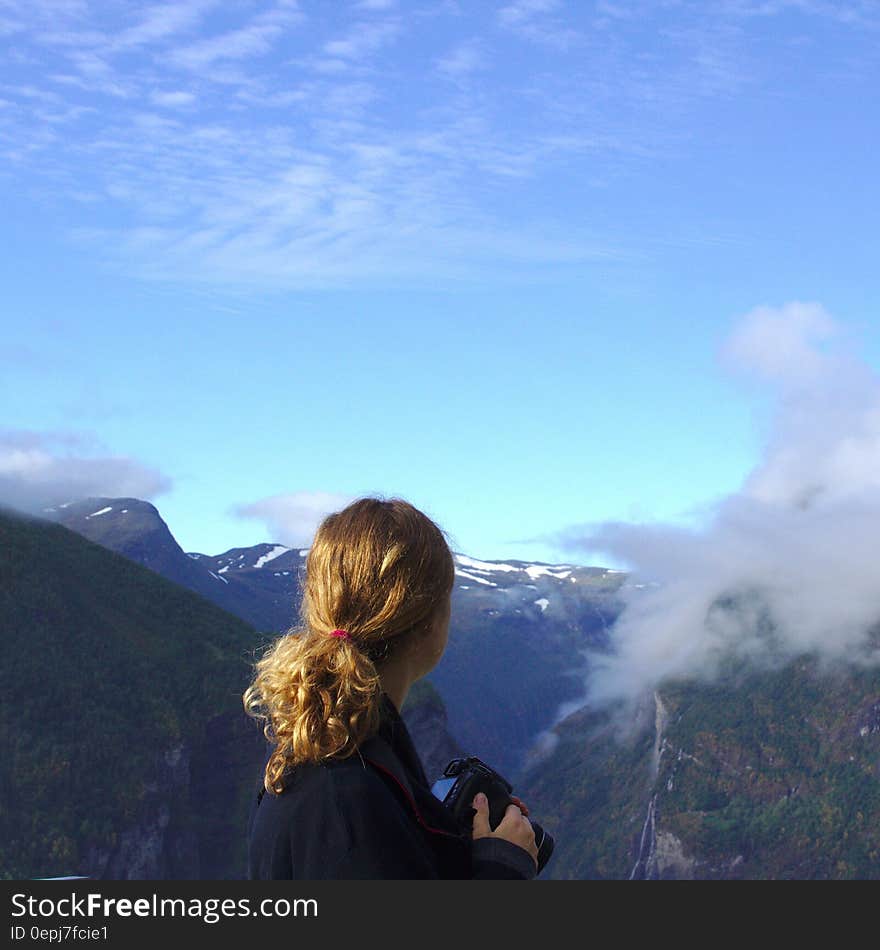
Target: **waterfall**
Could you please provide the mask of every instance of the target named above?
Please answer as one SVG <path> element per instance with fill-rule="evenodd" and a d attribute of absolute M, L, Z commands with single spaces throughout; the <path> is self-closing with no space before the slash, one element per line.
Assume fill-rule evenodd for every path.
<path fill-rule="evenodd" d="M 647 878 L 653 861 L 656 843 L 656 804 L 657 792 L 651 797 L 641 835 L 637 857 L 629 877 L 630 880 Z M 652 782 L 656 782 L 659 772 L 661 758 L 665 747 L 664 733 L 668 720 L 668 712 L 658 692 L 655 691 L 653 695 L 655 706 L 655 736 L 652 757 Z"/>

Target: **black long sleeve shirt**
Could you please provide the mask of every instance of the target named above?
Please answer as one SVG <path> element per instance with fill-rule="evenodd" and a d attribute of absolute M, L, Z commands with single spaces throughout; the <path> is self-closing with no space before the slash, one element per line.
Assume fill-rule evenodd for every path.
<path fill-rule="evenodd" d="M 434 797 L 405 724 L 390 700 L 384 697 L 379 733 L 363 744 L 359 753 L 322 764 L 302 764 L 286 772 L 284 792 L 277 794 L 267 792 L 255 798 L 249 822 L 248 875 L 250 879 L 440 879 L 486 878 L 529 879 L 535 876 L 535 865 L 527 851 L 505 840 L 487 837 L 474 840 L 460 829 L 443 805 Z"/>

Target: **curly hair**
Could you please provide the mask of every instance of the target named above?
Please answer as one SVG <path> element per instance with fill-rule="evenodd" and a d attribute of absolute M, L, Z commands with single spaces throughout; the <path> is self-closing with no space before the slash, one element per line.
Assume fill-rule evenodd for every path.
<path fill-rule="evenodd" d="M 352 755 L 361 743 L 378 729 L 382 690 L 378 668 L 404 641 L 429 629 L 454 585 L 454 561 L 444 532 L 428 517 L 405 500 L 365 497 L 326 517 L 317 531 L 307 557 L 299 625 L 274 641 L 255 665 L 255 676 L 242 697 L 247 714 L 264 722 L 263 734 L 274 746 L 265 770 L 264 784 L 267 791 L 283 792 L 285 771 L 293 765 Z M 339 628 L 348 632 L 345 638 L 330 635 Z"/>

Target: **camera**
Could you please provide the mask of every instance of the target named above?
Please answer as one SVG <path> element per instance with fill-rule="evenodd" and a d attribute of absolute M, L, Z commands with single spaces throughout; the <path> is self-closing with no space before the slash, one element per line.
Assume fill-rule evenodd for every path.
<path fill-rule="evenodd" d="M 494 830 L 503 818 L 507 808 L 512 802 L 512 785 L 501 775 L 476 756 L 453 759 L 447 766 L 442 777 L 433 784 L 432 792 L 450 811 L 464 829 L 470 832 L 475 811 L 472 805 L 473 798 L 481 791 L 487 796 L 489 807 L 489 823 Z M 534 831 L 538 854 L 538 873 L 542 872 L 553 851 L 555 840 L 539 825 L 530 819 Z"/>

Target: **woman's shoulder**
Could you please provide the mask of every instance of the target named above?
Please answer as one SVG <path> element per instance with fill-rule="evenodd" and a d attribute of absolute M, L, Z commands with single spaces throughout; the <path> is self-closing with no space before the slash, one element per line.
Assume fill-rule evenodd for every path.
<path fill-rule="evenodd" d="M 375 770 L 356 755 L 319 764 L 301 764 L 290 770 L 284 789 L 279 793 L 266 793 L 257 808 L 249 836 L 249 875 L 256 878 L 382 877 L 382 856 L 389 848 L 395 853 L 423 855 L 424 843 L 419 840 L 418 824 L 407 812 L 406 806 Z M 407 864 L 405 876 L 425 876 L 431 868 L 413 871 Z M 404 871 L 395 865 L 395 875 Z"/>
<path fill-rule="evenodd" d="M 357 752 L 344 758 L 333 758 L 321 763 L 301 763 L 287 770 L 283 775 L 284 790 L 277 794 L 267 793 L 266 797 L 285 810 L 301 806 L 313 813 L 320 807 L 368 808 L 378 799 L 386 802 L 395 798 L 393 791 L 373 766 Z"/>

